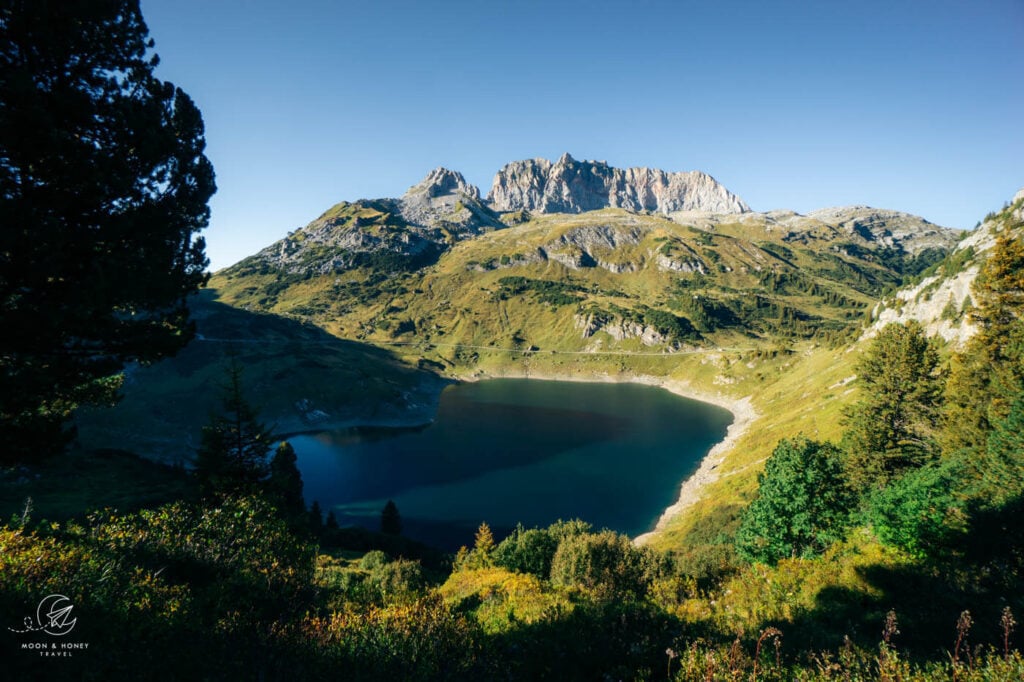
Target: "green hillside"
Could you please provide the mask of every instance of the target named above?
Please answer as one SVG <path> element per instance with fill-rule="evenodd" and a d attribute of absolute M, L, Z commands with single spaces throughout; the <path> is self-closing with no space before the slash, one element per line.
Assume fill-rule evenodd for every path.
<path fill-rule="evenodd" d="M 664 218 L 608 209 L 576 216 L 544 215 L 525 223 L 456 243 L 432 265 L 420 268 L 376 263 L 321 272 L 320 265 L 276 267 L 254 256 L 216 275 L 210 284 L 221 301 L 231 305 L 307 319 L 341 337 L 384 343 L 435 344 L 439 356 L 456 365 L 467 364 L 452 348 L 457 345 L 549 351 L 671 349 L 801 341 L 838 342 L 857 330 L 865 312 L 885 290 L 916 274 L 941 252 L 934 250 L 917 258 L 875 247 L 858 235 L 839 235 L 833 230 L 781 231 L 757 220 L 718 225 L 705 231 Z M 326 256 L 319 246 L 308 257 L 323 260 Z M 282 246 L 303 238 L 300 230 L 284 241 Z"/>

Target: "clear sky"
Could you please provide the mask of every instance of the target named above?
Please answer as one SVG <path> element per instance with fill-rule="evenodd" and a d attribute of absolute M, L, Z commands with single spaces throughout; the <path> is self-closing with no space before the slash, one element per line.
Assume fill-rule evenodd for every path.
<path fill-rule="evenodd" d="M 157 74 L 188 91 L 203 113 L 218 186 L 206 235 L 212 270 L 225 267 L 307 223 L 337 201 L 400 195 L 438 165 L 460 171 L 486 195 L 495 171 L 511 160 L 572 154 L 576 159 L 603 159 L 614 166 L 706 171 L 758 211 L 787 207 L 801 213 L 828 206 L 858 204 L 909 211 L 946 226 L 969 228 L 1024 186 L 1024 0 L 858 0 L 854 1 L 692 0 L 516 0 L 434 1 L 336 0 L 142 0 L 142 9 L 162 61 Z"/>

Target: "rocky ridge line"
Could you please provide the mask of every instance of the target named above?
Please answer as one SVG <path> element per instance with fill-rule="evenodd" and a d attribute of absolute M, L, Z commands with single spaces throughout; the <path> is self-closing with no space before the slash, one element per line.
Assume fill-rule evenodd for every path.
<path fill-rule="evenodd" d="M 666 214 L 679 211 L 695 211 L 732 214 L 750 212 L 749 206 L 710 176 L 699 171 L 669 173 L 661 170 L 645 168 L 617 169 L 602 161 L 577 161 L 567 153 L 554 163 L 542 158 L 510 162 L 496 174 L 487 200 L 493 209 L 500 212 L 525 210 L 542 213 L 578 213 L 606 208 L 620 208 L 635 212 L 648 211 Z"/>

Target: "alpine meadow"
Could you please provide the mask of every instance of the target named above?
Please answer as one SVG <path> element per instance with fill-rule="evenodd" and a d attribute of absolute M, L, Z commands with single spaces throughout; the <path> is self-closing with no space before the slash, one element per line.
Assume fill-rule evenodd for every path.
<path fill-rule="evenodd" d="M 399 196 L 366 199 L 340 193 L 308 225 L 245 241 L 248 255 L 211 271 L 206 249 L 217 233 L 217 184 L 234 183 L 246 164 L 229 153 L 219 108 L 204 125 L 205 99 L 238 87 L 211 62 L 194 95 L 163 77 L 202 59 L 176 50 L 180 66 L 161 63 L 143 13 L 223 26 L 226 44 L 256 25 L 219 23 L 225 10 L 123 0 L 3 0 L 0 6 L 0 658 L 6 679 L 411 680 L 991 681 L 1024 679 L 1017 620 L 1024 606 L 1024 188 L 962 231 L 901 210 L 857 205 L 759 211 L 707 172 L 620 166 L 571 156 L 502 159 L 485 193 L 458 170 L 437 166 Z M 385 88 L 396 111 L 380 109 L 370 137 L 398 135 L 400 110 L 436 101 L 390 82 L 369 87 L 354 74 L 344 104 L 358 109 Z M 469 91 L 455 88 L 455 65 L 407 67 L 469 111 Z M 335 43 L 315 43 L 322 59 L 356 50 L 362 10 L 351 7 Z M 524 122 L 549 94 L 541 80 L 534 91 L 500 91 Z M 274 58 L 299 83 L 309 39 L 302 35 Z M 597 2 L 591 29 L 637 9 Z M 366 70 L 405 63 L 397 52 L 368 58 Z M 474 145 L 469 112 L 458 147 Z M 300 164 L 288 168 L 299 184 L 314 174 Z M 479 81 L 481 100 L 499 92 Z"/>

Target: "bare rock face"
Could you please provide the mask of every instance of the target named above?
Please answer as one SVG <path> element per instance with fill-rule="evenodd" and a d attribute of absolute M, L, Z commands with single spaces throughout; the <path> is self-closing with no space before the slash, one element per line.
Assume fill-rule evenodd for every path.
<path fill-rule="evenodd" d="M 885 326 L 892 323 L 905 323 L 912 320 L 920 323 L 929 335 L 938 336 L 961 347 L 979 330 L 967 312 L 974 306 L 973 287 L 984 261 L 995 244 L 997 233 L 1008 223 L 1024 221 L 1024 188 L 1014 198 L 1002 214 L 995 214 L 961 240 L 953 253 L 959 252 L 963 261 L 958 271 L 939 276 L 929 276 L 915 286 L 899 290 L 888 300 L 878 303 L 872 313 L 874 321 L 864 333 L 863 338 L 872 338 Z M 1018 233 L 1023 229 L 1017 226 Z"/>
<path fill-rule="evenodd" d="M 636 212 L 647 211 L 665 213 L 687 211 L 736 214 L 751 211 L 744 202 L 707 174 L 697 171 L 668 173 L 662 170 L 643 168 L 617 169 L 602 161 L 578 161 L 565 153 L 556 163 L 540 158 L 509 163 L 496 174 L 488 199 L 494 209 L 500 212 L 526 210 L 543 213 L 578 213 L 612 207 Z"/>
<path fill-rule="evenodd" d="M 410 188 L 397 203 L 399 213 L 408 224 L 431 228 L 443 227 L 452 233 L 461 236 L 504 227 L 496 215 L 482 203 L 477 187 L 466 182 L 461 173 L 440 167 L 431 171 L 424 180 Z"/>
<path fill-rule="evenodd" d="M 842 207 L 821 209 L 808 213 L 807 217 L 837 228 L 849 235 L 857 235 L 870 242 L 874 242 L 882 246 L 897 248 L 913 256 L 928 248 L 952 248 L 963 235 L 962 231 L 936 225 L 918 216 L 898 211 L 859 206 Z"/>

